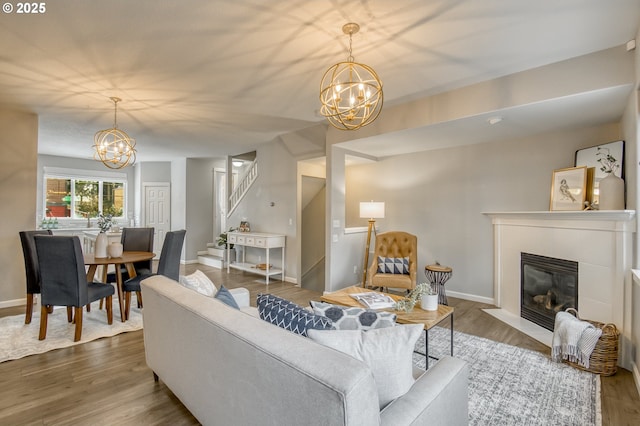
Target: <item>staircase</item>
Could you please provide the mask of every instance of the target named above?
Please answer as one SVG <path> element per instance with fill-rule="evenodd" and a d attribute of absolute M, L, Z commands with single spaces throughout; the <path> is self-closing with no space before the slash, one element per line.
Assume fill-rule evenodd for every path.
<path fill-rule="evenodd" d="M 258 167 L 257 160 L 254 160 L 245 172 L 243 176 L 239 178 L 239 182 L 238 184 L 229 197 L 229 209 L 226 217 L 230 217 L 257 178 L 258 174 Z"/>
<path fill-rule="evenodd" d="M 201 264 L 217 268 L 222 269 L 226 267 L 224 260 L 224 254 L 225 250 L 215 245 L 215 243 L 207 243 L 207 251 L 198 251 L 198 263 Z"/>
<path fill-rule="evenodd" d="M 257 160 L 254 160 L 239 179 L 239 183 L 229 197 L 229 209 L 226 217 L 230 217 L 257 178 L 258 176 L 258 169 Z M 222 269 L 226 267 L 225 258 L 225 249 L 214 243 L 208 243 L 206 251 L 198 251 L 198 263 L 209 266 Z M 231 249 L 231 257 L 232 263 L 235 259 L 235 252 Z"/>

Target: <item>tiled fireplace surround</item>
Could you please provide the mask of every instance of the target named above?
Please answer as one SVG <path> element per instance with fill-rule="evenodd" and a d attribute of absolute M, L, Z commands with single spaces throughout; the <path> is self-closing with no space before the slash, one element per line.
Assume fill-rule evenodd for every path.
<path fill-rule="evenodd" d="M 581 317 L 606 323 L 614 323 L 621 332 L 619 365 L 629 369 L 631 364 L 630 344 L 625 345 L 625 341 L 629 342 L 632 317 L 631 306 L 631 269 L 633 260 L 633 235 L 636 229 L 635 211 L 543 212 L 511 212 L 485 213 L 492 218 L 494 229 L 494 304 L 500 308 L 487 312 L 542 342 L 550 346 L 552 333 L 520 317 L 520 254 L 523 252 L 578 262 L 578 309 Z"/>

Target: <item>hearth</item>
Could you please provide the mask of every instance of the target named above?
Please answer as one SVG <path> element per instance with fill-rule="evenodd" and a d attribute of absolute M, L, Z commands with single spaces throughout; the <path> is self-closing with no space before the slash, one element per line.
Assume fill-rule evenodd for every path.
<path fill-rule="evenodd" d="M 578 293 L 578 263 L 573 261 L 543 256 L 521 252 L 521 317 L 533 322 L 549 330 L 553 331 L 556 313 L 570 307 L 577 309 Z"/>

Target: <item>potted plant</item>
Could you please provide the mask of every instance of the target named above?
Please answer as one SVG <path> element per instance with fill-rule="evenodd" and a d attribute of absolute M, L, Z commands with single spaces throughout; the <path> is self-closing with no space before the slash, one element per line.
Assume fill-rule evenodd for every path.
<path fill-rule="evenodd" d="M 228 231 L 221 233 L 216 239 L 216 243 L 220 249 L 221 253 L 219 254 L 223 259 L 224 262 L 234 262 L 236 258 L 234 250 L 228 251 L 227 248 L 234 249 L 234 244 L 228 242 L 227 233 L 232 232 L 237 229 L 231 226 Z"/>
<path fill-rule="evenodd" d="M 437 310 L 438 304 L 438 294 L 436 285 L 432 283 L 420 283 L 409 293 L 407 297 L 396 302 L 395 309 L 398 310 L 402 310 L 406 312 L 410 312 L 419 299 L 421 302 L 421 309 L 430 311 Z"/>
<path fill-rule="evenodd" d="M 223 246 L 227 249 L 227 233 L 229 232 L 233 232 L 237 229 L 236 228 L 230 227 L 228 231 L 222 233 L 216 238 L 216 242 L 218 246 Z M 234 245 L 233 244 L 229 244 L 228 248 L 233 249 Z"/>

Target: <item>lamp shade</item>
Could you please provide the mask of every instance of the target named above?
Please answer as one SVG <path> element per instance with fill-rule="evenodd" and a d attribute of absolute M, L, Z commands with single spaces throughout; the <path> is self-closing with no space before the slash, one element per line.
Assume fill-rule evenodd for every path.
<path fill-rule="evenodd" d="M 369 219 L 384 218 L 385 216 L 385 202 L 376 202 L 370 201 L 372 202 L 360 202 L 360 218 L 371 218 Z"/>

